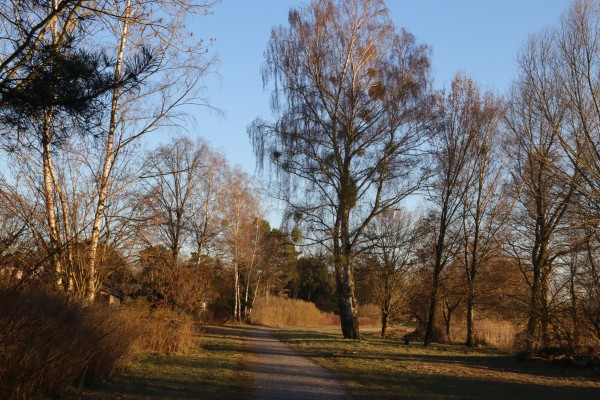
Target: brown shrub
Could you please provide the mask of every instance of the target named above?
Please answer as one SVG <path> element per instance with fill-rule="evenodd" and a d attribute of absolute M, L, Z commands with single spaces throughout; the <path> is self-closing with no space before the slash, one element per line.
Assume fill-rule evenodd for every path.
<path fill-rule="evenodd" d="M 122 365 L 134 341 L 135 333 L 116 310 L 98 306 L 83 308 L 77 304 L 66 302 L 62 296 L 29 290 L 15 292 L 0 288 L 0 398 L 15 399 L 37 397 L 43 395 L 57 396 L 71 385 L 89 381 L 105 379 Z"/>

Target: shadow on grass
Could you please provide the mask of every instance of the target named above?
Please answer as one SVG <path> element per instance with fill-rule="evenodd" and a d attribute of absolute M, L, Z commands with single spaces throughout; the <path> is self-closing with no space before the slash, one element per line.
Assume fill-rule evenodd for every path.
<path fill-rule="evenodd" d="M 546 400 L 557 399 L 600 399 L 600 375 L 598 371 L 559 368 L 553 365 L 517 363 L 514 356 L 491 349 L 470 349 L 462 346 L 436 345 L 426 348 L 419 344 L 405 345 L 398 341 L 374 337 L 361 341 L 344 340 L 338 333 L 281 330 L 276 333 L 277 337 L 332 370 L 341 378 L 346 381 L 356 397 L 362 399 L 524 399 L 542 398 Z"/>
<path fill-rule="evenodd" d="M 560 385 L 544 385 L 526 382 L 494 380 L 484 376 L 480 377 L 460 377 L 431 374 L 399 373 L 393 370 L 380 370 L 375 374 L 368 374 L 368 376 L 354 378 L 355 382 L 351 386 L 356 397 L 364 400 L 387 399 L 495 399 L 527 400 L 532 399 L 557 400 L 561 399 L 596 400 L 600 397 L 600 389 L 592 387 L 579 387 Z M 347 378 L 355 374 L 341 374 Z"/>
<path fill-rule="evenodd" d="M 213 382 L 208 385 L 202 382 L 194 383 L 173 378 L 164 378 L 132 376 L 123 376 L 113 382 L 97 387 L 82 391 L 80 394 L 75 394 L 73 399 L 137 399 L 248 399 L 249 395 L 249 391 L 247 387 L 243 386 L 237 386 L 234 381 L 225 384 Z"/>
<path fill-rule="evenodd" d="M 252 376 L 246 361 L 248 354 L 245 344 L 247 329 L 232 327 L 208 327 L 201 330 L 201 337 L 197 338 L 198 344 L 189 354 L 177 355 L 144 354 L 140 356 L 131 364 L 126 373 L 109 382 L 73 394 L 68 399 L 183 399 L 232 400 L 252 398 Z"/>

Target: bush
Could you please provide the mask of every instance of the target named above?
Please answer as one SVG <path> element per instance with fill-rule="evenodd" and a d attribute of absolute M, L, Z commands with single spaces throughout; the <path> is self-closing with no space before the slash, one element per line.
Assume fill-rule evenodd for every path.
<path fill-rule="evenodd" d="M 186 314 L 179 314 L 167 308 L 160 308 L 152 309 L 136 307 L 131 307 L 123 311 L 128 319 L 137 326 L 137 334 L 135 346 L 137 351 L 142 352 L 157 352 L 167 354 L 178 354 L 185 353 L 190 350 L 193 344 L 194 325 L 191 317 Z"/>
<path fill-rule="evenodd" d="M 339 325 L 339 318 L 330 313 L 325 313 L 321 311 L 312 303 L 301 300 L 282 297 L 274 297 L 270 296 L 257 299 L 252 310 L 252 322 L 258 324 L 273 326 L 297 326 L 306 327 Z"/>
<path fill-rule="evenodd" d="M 66 302 L 62 296 L 29 290 L 15 292 L 0 288 L 0 398 L 14 399 L 38 397 L 42 395 L 57 396 L 74 384 L 105 379 L 121 366 L 133 344 L 136 333 L 121 315 L 119 311 L 102 306 L 94 306 L 83 308 L 77 304 Z"/>

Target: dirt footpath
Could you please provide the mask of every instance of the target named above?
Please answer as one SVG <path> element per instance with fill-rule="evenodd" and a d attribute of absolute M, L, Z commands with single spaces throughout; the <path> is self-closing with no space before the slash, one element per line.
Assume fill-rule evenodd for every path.
<path fill-rule="evenodd" d="M 273 336 L 268 328 L 258 328 L 250 330 L 250 348 L 254 354 L 251 363 L 253 367 L 256 395 L 257 400 L 276 400 L 280 399 L 289 400 L 301 399 L 338 400 L 344 399 L 348 400 L 352 399 L 345 388 L 336 377 L 327 370 L 303 356 L 299 355 Z"/>

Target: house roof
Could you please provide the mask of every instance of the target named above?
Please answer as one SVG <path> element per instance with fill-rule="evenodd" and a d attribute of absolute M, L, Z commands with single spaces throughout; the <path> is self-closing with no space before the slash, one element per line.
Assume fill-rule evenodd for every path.
<path fill-rule="evenodd" d="M 124 293 L 104 285 L 100 285 L 99 290 L 107 293 L 120 299 L 124 299 L 125 296 Z"/>

